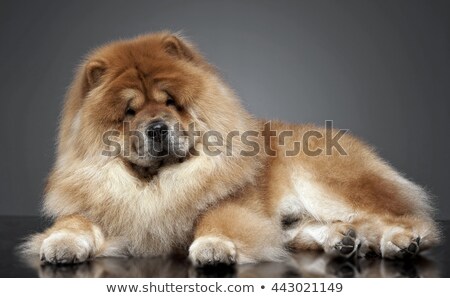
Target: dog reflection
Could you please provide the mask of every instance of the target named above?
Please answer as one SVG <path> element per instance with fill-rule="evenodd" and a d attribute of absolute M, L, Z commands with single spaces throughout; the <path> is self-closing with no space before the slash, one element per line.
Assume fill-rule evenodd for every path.
<path fill-rule="evenodd" d="M 314 252 L 302 252 L 292 256 L 291 260 L 281 263 L 265 263 L 242 265 L 234 267 L 226 266 L 220 266 L 197 268 L 192 267 L 186 259 L 177 257 L 165 258 L 100 258 L 93 261 L 75 265 L 56 265 L 44 264 L 39 262 L 27 263 L 37 270 L 39 277 L 116 277 L 125 278 L 130 277 L 153 278 L 214 277 L 244 277 L 251 278 L 255 277 L 272 278 L 303 277 L 367 277 L 371 278 L 380 277 L 440 277 L 437 267 L 433 261 L 422 257 L 411 260 L 396 261 L 376 258 L 370 259 L 355 259 L 333 258 L 322 253 Z"/>
<path fill-rule="evenodd" d="M 185 258 L 99 258 L 92 261 L 71 265 L 55 265 L 37 262 L 33 264 L 27 263 L 36 269 L 39 277 L 61 277 L 90 278 L 94 277 L 111 278 L 179 278 L 188 277 L 188 272 L 190 265 Z"/>
<path fill-rule="evenodd" d="M 334 258 L 322 253 L 314 252 L 302 252 L 304 253 L 294 255 L 293 258 L 302 277 L 344 277 L 375 278 L 417 277 L 439 277 L 439 272 L 435 263 L 431 260 L 421 256 L 413 259 L 395 260 L 376 258 L 349 259 L 341 258 Z"/>

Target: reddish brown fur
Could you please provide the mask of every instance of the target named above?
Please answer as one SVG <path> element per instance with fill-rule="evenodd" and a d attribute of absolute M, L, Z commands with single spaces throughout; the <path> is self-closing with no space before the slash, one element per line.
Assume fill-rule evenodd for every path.
<path fill-rule="evenodd" d="M 232 130 L 248 130 L 263 131 L 264 122 L 256 120 L 243 109 L 233 93 L 219 77 L 216 72 L 189 43 L 170 33 L 163 32 L 112 43 L 93 51 L 81 67 L 68 93 L 60 128 L 57 161 L 46 188 L 45 212 L 56 219 L 55 225 L 44 233 L 34 237 L 28 248 L 33 251 L 40 249 L 41 256 L 48 261 L 59 262 L 66 255 L 80 255 L 76 248 L 59 251 L 59 238 L 44 242 L 56 232 L 69 230 L 73 233 L 88 234 L 100 230 L 95 247 L 88 247 L 90 255 L 118 255 L 125 253 L 141 256 L 170 253 L 191 246 L 191 259 L 197 264 L 216 256 L 215 261 L 234 260 L 245 262 L 281 259 L 285 254 L 284 247 L 332 250 L 348 229 L 355 229 L 364 245 L 387 256 L 408 245 L 414 237 L 422 237 L 421 248 L 426 248 L 438 241 L 438 232 L 432 219 L 425 192 L 401 176 L 373 152 L 371 148 L 349 135 L 342 137 L 341 144 L 348 154 L 342 157 L 336 150 L 330 155 L 309 156 L 303 153 L 287 158 L 284 154 L 303 133 L 312 130 L 324 133 L 324 129 L 308 125 L 297 125 L 272 122 L 272 128 L 278 133 L 292 129 L 297 137 L 288 139 L 284 147 L 273 140 L 266 142 L 261 136 L 257 140 L 260 146 L 269 146 L 277 156 L 268 156 L 263 153 L 245 158 L 237 153 L 246 146 L 238 139 L 234 139 L 233 155 L 228 157 L 191 156 L 188 161 L 162 169 L 152 180 L 142 179 L 131 173 L 127 159 L 122 156 L 115 158 L 101 156 L 103 132 L 112 129 L 122 130 L 122 121 L 127 120 L 134 129 L 153 119 L 164 117 L 178 121 L 185 127 L 194 122 L 201 130 L 216 130 L 225 135 Z M 294 227 L 286 228 L 280 224 L 286 215 L 298 217 Z M 309 139 L 309 149 L 325 148 L 324 139 Z M 176 106 L 166 106 L 169 96 L 176 98 Z M 128 107 L 136 111 L 135 117 L 124 114 Z M 335 212 L 326 209 L 329 204 L 337 204 Z"/>

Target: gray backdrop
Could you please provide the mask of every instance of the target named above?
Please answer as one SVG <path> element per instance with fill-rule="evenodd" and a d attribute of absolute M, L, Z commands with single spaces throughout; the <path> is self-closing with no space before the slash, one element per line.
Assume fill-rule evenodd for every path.
<path fill-rule="evenodd" d="M 222 70 L 224 76 L 242 98 L 249 110 L 259 116 L 297 122 L 311 122 L 323 124 L 326 119 L 332 119 L 338 127 L 347 128 L 376 147 L 380 154 L 411 179 L 427 187 L 436 197 L 439 219 L 450 219 L 449 186 L 449 147 L 450 51 L 450 1 L 315 1 L 96 1 L 2 1 L 0 5 L 1 125 L 1 189 L 0 214 L 38 214 L 44 181 L 54 159 L 55 134 L 63 96 L 76 66 L 87 51 L 107 41 L 162 29 L 181 30 L 196 43 L 207 57 Z"/>

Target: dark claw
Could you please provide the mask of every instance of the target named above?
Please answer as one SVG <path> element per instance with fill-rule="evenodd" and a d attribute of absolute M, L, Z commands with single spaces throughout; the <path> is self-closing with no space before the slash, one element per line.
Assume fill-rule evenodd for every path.
<path fill-rule="evenodd" d="M 356 253 L 357 249 L 355 249 L 356 242 L 355 244 L 356 233 L 354 230 L 350 229 L 339 243 L 337 243 L 335 247 L 339 252 L 341 256 L 350 257 L 354 255 Z"/>
<path fill-rule="evenodd" d="M 418 247 L 416 243 L 411 243 L 408 247 L 408 249 L 407 249 L 410 253 L 414 254 L 417 253 L 419 248 Z"/>
<path fill-rule="evenodd" d="M 346 246 L 350 246 L 354 247 L 355 243 L 355 242 L 352 238 L 348 237 L 344 237 L 341 242 L 342 242 L 342 244 Z"/>
<path fill-rule="evenodd" d="M 354 246 L 350 247 L 351 246 L 343 246 L 342 248 L 341 246 L 340 252 L 341 254 L 346 255 L 350 254 L 354 250 Z"/>
<path fill-rule="evenodd" d="M 347 232 L 347 236 L 348 236 L 352 238 L 356 238 L 356 232 L 352 229 L 351 229 Z"/>
<path fill-rule="evenodd" d="M 397 253 L 397 257 L 400 258 L 410 258 L 415 256 L 418 254 L 419 250 L 420 237 L 418 237 L 411 242 L 407 248 L 402 249 Z"/>

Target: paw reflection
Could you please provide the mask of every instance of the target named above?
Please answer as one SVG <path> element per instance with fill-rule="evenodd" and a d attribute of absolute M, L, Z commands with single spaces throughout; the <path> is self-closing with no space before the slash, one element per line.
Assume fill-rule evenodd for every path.
<path fill-rule="evenodd" d="M 392 260 L 375 257 L 371 258 L 352 258 L 348 259 L 340 257 L 334 258 L 324 254 L 316 252 L 304 252 L 299 254 L 294 255 L 294 259 L 303 277 L 357 277 L 380 278 L 409 277 L 439 277 L 439 273 L 436 265 L 433 261 L 423 257 L 419 257 L 412 259 Z"/>
<path fill-rule="evenodd" d="M 36 270 L 40 277 L 154 277 L 172 277 L 176 278 L 191 277 L 317 277 L 440 277 L 436 264 L 432 261 L 423 257 L 412 259 L 395 261 L 376 258 L 369 259 L 345 258 L 334 258 L 319 252 L 302 252 L 294 255 L 284 263 L 263 263 L 234 266 L 227 266 L 195 268 L 184 258 L 101 258 L 85 263 L 70 265 L 60 265 L 44 264 L 36 260 L 28 260 L 27 264 Z"/>

